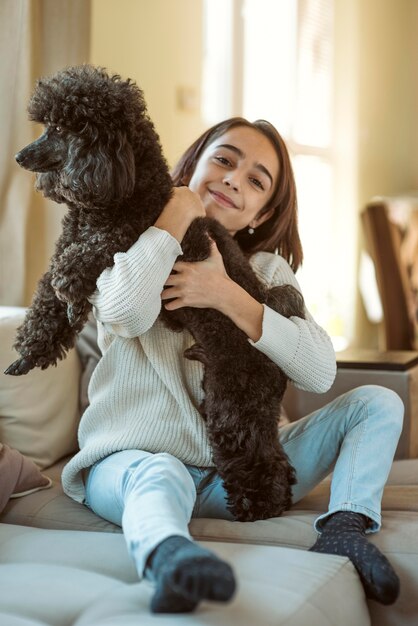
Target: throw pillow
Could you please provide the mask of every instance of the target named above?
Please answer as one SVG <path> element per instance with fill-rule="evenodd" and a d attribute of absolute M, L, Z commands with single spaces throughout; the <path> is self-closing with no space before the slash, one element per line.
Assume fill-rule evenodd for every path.
<path fill-rule="evenodd" d="M 64 456 L 71 454 L 77 450 L 77 431 L 79 419 L 79 397 L 80 361 L 75 349 L 70 351 L 65 360 L 59 361 L 56 367 L 52 366 L 44 370 L 36 368 L 25 375 L 17 377 L 3 375 L 4 369 L 19 356 L 12 347 L 14 342 L 17 328 L 24 320 L 25 308 L 0 307 L 0 441 L 19 451 L 32 460 L 42 469 L 51 465 Z"/>
<path fill-rule="evenodd" d="M 37 466 L 31 460 L 27 458 L 18 451 L 0 443 L 0 474 L 1 478 L 0 485 L 0 513 L 4 509 L 9 499 L 23 496 L 38 490 L 47 488 L 51 486 L 52 482 L 48 477 L 43 475 Z"/>

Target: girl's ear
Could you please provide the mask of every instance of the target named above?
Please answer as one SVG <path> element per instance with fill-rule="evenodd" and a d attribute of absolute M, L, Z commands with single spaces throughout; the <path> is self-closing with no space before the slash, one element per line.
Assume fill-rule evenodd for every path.
<path fill-rule="evenodd" d="M 184 175 L 181 179 L 181 181 L 180 181 L 183 186 L 189 186 L 190 181 L 191 179 L 191 175 Z"/>
<path fill-rule="evenodd" d="M 273 207 L 268 210 L 268 211 L 253 219 L 248 225 L 252 228 L 256 228 L 272 217 L 274 213 L 274 207 Z"/>

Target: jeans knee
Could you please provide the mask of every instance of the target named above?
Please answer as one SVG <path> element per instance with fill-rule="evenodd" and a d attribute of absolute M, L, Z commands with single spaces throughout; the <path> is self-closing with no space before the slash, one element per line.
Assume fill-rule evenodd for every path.
<path fill-rule="evenodd" d="M 383 386 L 377 385 L 366 385 L 354 390 L 359 393 L 359 398 L 365 403 L 369 415 L 377 415 L 385 429 L 392 428 L 394 433 L 399 436 L 402 430 L 404 413 L 404 405 L 402 400 L 396 392 Z"/>
<path fill-rule="evenodd" d="M 177 458 L 170 454 L 166 453 L 151 454 L 136 467 L 134 471 L 141 480 L 146 482 L 148 486 L 166 484 L 164 485 L 174 484 L 178 487 L 183 486 L 185 490 L 191 490 L 195 493 L 195 486 L 193 480 L 184 464 Z"/>
<path fill-rule="evenodd" d="M 386 409 L 387 414 L 395 432 L 399 435 L 401 434 L 403 426 L 404 414 L 405 407 L 401 397 L 394 391 L 390 389 L 381 387 L 382 401 Z"/>

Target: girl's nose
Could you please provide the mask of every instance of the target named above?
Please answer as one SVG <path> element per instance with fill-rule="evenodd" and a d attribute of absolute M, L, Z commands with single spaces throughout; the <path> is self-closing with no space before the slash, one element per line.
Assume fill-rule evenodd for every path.
<path fill-rule="evenodd" d="M 235 175 L 231 173 L 230 173 L 224 177 L 223 182 L 225 185 L 231 188 L 235 191 L 239 191 L 239 185 L 238 176 Z"/>

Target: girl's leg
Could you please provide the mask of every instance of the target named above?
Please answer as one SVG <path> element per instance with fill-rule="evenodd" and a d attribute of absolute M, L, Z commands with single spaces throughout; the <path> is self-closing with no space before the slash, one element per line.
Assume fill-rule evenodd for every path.
<path fill-rule="evenodd" d="M 381 498 L 402 428 L 403 405 L 399 397 L 390 390 L 376 386 L 364 386 L 349 392 L 307 417 L 282 429 L 281 439 L 290 461 L 295 468 L 298 482 L 294 489 L 294 500 L 298 500 L 333 469 L 329 510 L 315 521 L 315 527 L 321 534 L 311 551 L 342 555 L 350 558 L 358 571 L 367 596 L 385 604 L 394 602 L 399 592 L 399 580 L 387 559 L 377 548 L 366 539 L 365 533 L 378 531 L 381 524 Z"/>
<path fill-rule="evenodd" d="M 293 488 L 293 502 L 298 501 L 332 471 L 331 494 L 328 512 L 319 517 L 314 524 L 319 532 L 328 516 L 337 511 L 355 511 L 370 518 L 369 532 L 376 532 L 381 526 L 381 500 L 401 431 L 404 407 L 398 395 L 390 390 L 379 386 L 370 385 L 357 388 L 342 395 L 321 409 L 298 421 L 283 427 L 280 432 L 280 439 L 291 463 L 295 468 L 298 482 Z"/>
<path fill-rule="evenodd" d="M 194 543 L 188 531 L 188 525 L 194 504 L 196 492 L 193 480 L 183 464 L 170 454 L 156 454 L 135 450 L 128 450 L 115 453 L 94 465 L 89 472 L 86 485 L 87 503 L 95 513 L 114 523 L 122 526 L 129 550 L 133 557 L 140 577 L 145 572 L 156 581 L 157 588 L 151 604 L 153 612 L 187 612 L 193 610 L 202 599 L 225 601 L 231 598 L 236 586 L 231 568 L 213 554 Z"/>
<path fill-rule="evenodd" d="M 126 450 L 112 454 L 94 465 L 89 472 L 86 486 L 87 504 L 98 515 L 122 527 L 130 552 L 133 556 L 139 576 L 142 577 L 147 559 L 152 550 L 162 541 L 173 534 L 191 539 L 188 529 L 188 525 L 195 498 L 195 488 L 192 480 L 180 462 L 170 455 L 154 454 L 137 450 Z"/>
<path fill-rule="evenodd" d="M 337 511 L 349 510 L 365 514 L 372 522 L 367 532 L 377 531 L 381 523 L 380 513 L 382 492 L 390 470 L 402 426 L 403 405 L 397 394 L 385 388 L 377 386 L 364 386 L 344 394 L 319 410 L 280 429 L 280 439 L 291 463 L 296 468 L 297 484 L 292 487 L 294 503 L 300 500 L 334 470 L 332 482 L 329 510 L 315 521 L 315 526 L 318 532 L 328 516 Z M 192 517 L 206 517 L 232 520 L 234 516 L 226 509 L 226 493 L 221 479 L 214 468 L 205 469 L 187 466 L 197 488 L 197 496 Z"/>
<path fill-rule="evenodd" d="M 280 438 L 291 463 L 296 469 L 297 484 L 293 486 L 293 501 L 297 502 L 333 471 L 329 510 L 315 521 L 315 528 L 323 534 L 312 549 L 316 551 L 339 554 L 349 557 L 357 569 L 368 596 L 385 603 L 394 602 L 399 590 L 399 581 L 388 561 L 365 537 L 365 533 L 376 532 L 381 526 L 381 500 L 402 427 L 403 405 L 397 394 L 385 388 L 377 386 L 364 386 L 344 394 L 323 408 L 300 420 L 280 429 Z M 198 485 L 196 503 L 192 514 L 197 517 L 217 517 L 223 519 L 233 519 L 226 507 L 226 495 L 221 479 L 215 470 L 207 470 L 205 474 L 198 468 L 188 468 Z M 200 485 L 195 474 L 201 474 Z"/>

